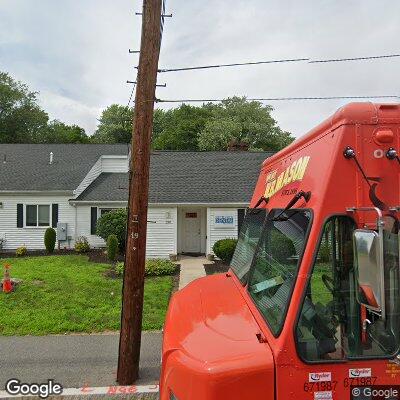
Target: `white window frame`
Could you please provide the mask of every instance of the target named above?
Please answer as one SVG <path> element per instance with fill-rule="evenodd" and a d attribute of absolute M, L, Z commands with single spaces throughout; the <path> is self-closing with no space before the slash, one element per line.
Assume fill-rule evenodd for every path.
<path fill-rule="evenodd" d="M 24 204 L 24 227 L 28 229 L 40 229 L 52 227 L 52 205 L 47 203 L 41 204 L 36 203 L 36 204 L 29 203 L 26 204 Z M 39 206 L 48 206 L 49 208 L 49 225 L 42 225 L 44 226 L 39 225 Z M 30 206 L 36 206 L 36 225 L 34 226 L 28 226 L 27 223 L 27 207 Z"/>

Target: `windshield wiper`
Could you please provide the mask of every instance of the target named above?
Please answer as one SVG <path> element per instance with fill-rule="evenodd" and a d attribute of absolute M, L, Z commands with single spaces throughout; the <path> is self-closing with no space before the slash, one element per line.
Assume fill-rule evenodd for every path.
<path fill-rule="evenodd" d="M 269 201 L 269 197 L 261 196 L 260 198 L 255 205 L 249 212 L 249 213 L 253 214 L 257 213 L 263 209 L 258 209 L 258 208 L 264 201 L 266 205 Z"/>
<path fill-rule="evenodd" d="M 287 216 L 283 217 L 283 214 L 294 206 L 297 202 L 299 200 L 302 198 L 307 202 L 309 201 L 311 197 L 311 191 L 305 192 L 302 190 L 297 193 L 282 211 L 277 216 L 273 218 L 273 221 L 285 221 L 289 219 L 289 216 Z"/>

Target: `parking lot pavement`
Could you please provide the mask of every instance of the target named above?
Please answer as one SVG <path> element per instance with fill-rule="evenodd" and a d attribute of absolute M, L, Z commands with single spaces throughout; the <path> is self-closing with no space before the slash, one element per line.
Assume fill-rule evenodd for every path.
<path fill-rule="evenodd" d="M 85 388 L 85 393 L 89 394 L 91 388 L 112 386 L 116 385 L 116 376 L 119 338 L 119 334 L 96 334 L 92 335 L 57 335 L 38 337 L 29 336 L 19 337 L 0 337 L 0 348 L 2 352 L 0 374 L 0 388 L 4 389 L 6 382 L 13 377 L 25 383 L 38 383 L 45 382 L 49 379 L 53 379 L 65 388 Z M 140 377 L 135 385 L 150 385 L 157 384 L 159 379 L 162 336 L 161 332 L 143 332 L 142 337 L 140 372 Z M 135 398 L 157 398 L 155 394 L 135 395 Z M 94 395 L 90 398 L 108 398 L 111 396 Z M 67 399 L 80 398 L 80 396 L 71 396 Z M 119 398 L 133 398 L 125 395 Z"/>

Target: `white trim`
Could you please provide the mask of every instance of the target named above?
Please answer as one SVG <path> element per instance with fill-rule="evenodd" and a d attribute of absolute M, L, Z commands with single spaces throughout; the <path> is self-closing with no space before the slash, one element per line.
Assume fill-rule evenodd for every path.
<path fill-rule="evenodd" d="M 70 190 L 58 190 L 60 191 L 55 190 L 47 191 L 43 190 L 37 191 L 32 190 L 26 191 L 11 191 L 7 190 L 3 191 L 0 190 L 0 195 L 18 194 L 25 195 L 72 195 L 74 191 Z"/>
<path fill-rule="evenodd" d="M 190 207 L 194 206 L 213 207 L 234 207 L 245 208 L 249 206 L 249 203 L 245 202 L 237 203 L 196 203 L 192 202 L 184 203 L 154 203 L 150 202 L 148 206 L 161 207 Z M 128 205 L 128 201 L 112 200 L 102 200 L 90 201 L 70 199 L 70 204 L 75 204 L 79 205 L 80 204 L 84 205 L 95 204 L 114 204 L 112 203 Z"/>
<path fill-rule="evenodd" d="M 210 242 L 211 232 L 211 210 L 209 206 L 207 209 L 206 230 L 207 234 L 206 239 L 206 255 L 211 254 Z"/>

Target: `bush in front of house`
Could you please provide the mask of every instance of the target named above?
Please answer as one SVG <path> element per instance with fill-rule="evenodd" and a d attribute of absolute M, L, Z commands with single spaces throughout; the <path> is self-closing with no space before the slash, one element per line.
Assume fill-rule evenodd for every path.
<path fill-rule="evenodd" d="M 233 256 L 236 247 L 237 241 L 237 240 L 232 238 L 228 238 L 226 239 L 222 239 L 215 242 L 213 246 L 213 250 L 214 254 L 224 262 L 228 264 L 229 264 Z"/>
<path fill-rule="evenodd" d="M 48 253 L 53 253 L 55 248 L 56 240 L 56 231 L 52 228 L 50 227 L 46 229 L 44 237 L 44 242 L 46 249 Z"/>
<path fill-rule="evenodd" d="M 154 276 L 173 275 L 176 271 L 178 266 L 169 260 L 163 259 L 148 259 L 147 261 L 146 259 L 145 271 L 145 275 L 148 276 Z"/>
<path fill-rule="evenodd" d="M 21 257 L 26 255 L 27 254 L 27 250 L 26 246 L 21 246 L 17 248 L 15 252 L 16 256 Z"/>
<path fill-rule="evenodd" d="M 81 236 L 76 240 L 75 245 L 74 247 L 76 252 L 81 253 L 85 253 L 89 252 L 90 248 L 90 246 L 86 237 L 85 236 Z"/>
<path fill-rule="evenodd" d="M 273 229 L 270 233 L 270 252 L 274 259 L 279 262 L 283 264 L 287 263 L 292 257 L 296 256 L 296 250 L 293 243 L 291 239 L 284 235 L 279 231 L 277 229 Z"/>
<path fill-rule="evenodd" d="M 177 270 L 177 265 L 168 260 L 162 259 L 147 259 L 145 267 L 145 276 L 157 276 L 174 275 Z M 115 271 L 118 276 L 122 276 L 124 271 L 124 262 L 119 262 L 116 266 Z"/>
<path fill-rule="evenodd" d="M 96 234 L 102 238 L 106 241 L 110 235 L 114 235 L 117 237 L 119 245 L 121 252 L 125 249 L 127 214 L 127 209 L 116 209 L 118 210 L 111 211 L 103 215 L 98 219 L 97 223 Z"/>
<path fill-rule="evenodd" d="M 108 236 L 107 241 L 107 255 L 109 260 L 111 261 L 115 261 L 116 258 L 118 253 L 118 239 L 116 235 L 114 234 L 112 234 Z"/>

